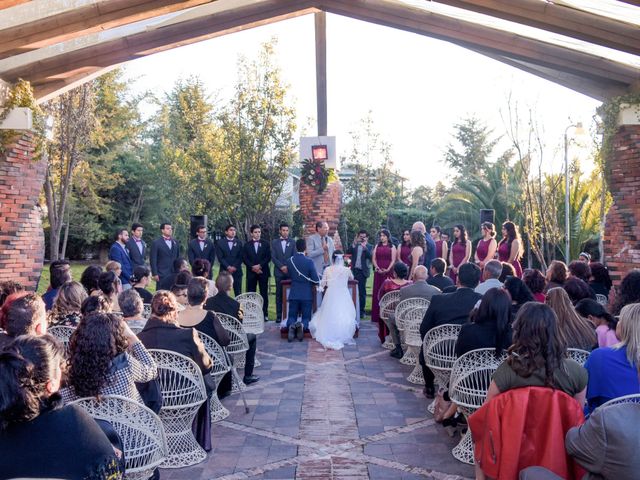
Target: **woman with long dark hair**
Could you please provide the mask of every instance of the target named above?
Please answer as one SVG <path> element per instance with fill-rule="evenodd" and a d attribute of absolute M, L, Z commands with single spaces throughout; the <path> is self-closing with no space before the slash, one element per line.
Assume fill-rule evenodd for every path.
<path fill-rule="evenodd" d="M 504 287 L 510 295 L 512 302 L 512 313 L 514 318 L 525 303 L 536 301 L 532 293 L 522 280 L 520 278 L 513 276 L 508 276 L 504 282 Z"/>
<path fill-rule="evenodd" d="M 607 267 L 603 264 L 599 262 L 593 262 L 590 264 L 591 274 L 588 284 L 596 294 L 601 294 L 608 298 L 612 286 L 612 282 Z"/>
<path fill-rule="evenodd" d="M 522 280 L 532 293 L 535 300 L 541 303 L 544 303 L 546 298 L 544 291 L 546 283 L 545 278 L 542 274 L 538 269 L 525 269 L 523 273 Z"/>
<path fill-rule="evenodd" d="M 494 237 L 496 233 L 494 224 L 490 222 L 483 222 L 481 225 L 482 238 L 478 241 L 474 258 L 477 265 L 482 269 L 484 269 L 485 264 L 489 261 L 494 259 L 497 249 L 497 243 Z"/>
<path fill-rule="evenodd" d="M 118 304 L 117 299 L 119 284 L 119 279 L 113 271 L 104 271 L 100 276 L 98 282 L 99 287 L 101 291 L 105 296 L 111 303 L 113 312 L 119 312 L 120 308 Z"/>
<path fill-rule="evenodd" d="M 548 290 L 558 287 L 563 287 L 567 279 L 568 273 L 567 265 L 563 262 L 558 260 L 553 260 L 549 266 L 546 273 L 546 284 L 544 292 L 546 294 Z"/>
<path fill-rule="evenodd" d="M 411 233 L 411 243 L 412 247 L 411 252 L 411 262 L 409 266 L 408 278 L 412 278 L 413 273 L 416 267 L 424 263 L 425 253 L 427 248 L 424 233 L 419 230 L 413 230 Z"/>
<path fill-rule="evenodd" d="M 448 259 L 448 246 L 447 242 L 442 239 L 442 231 L 440 226 L 436 225 L 430 228 L 430 234 L 435 243 L 436 247 L 436 253 L 435 258 L 439 258 Z"/>
<path fill-rule="evenodd" d="M 89 265 L 83 272 L 81 276 L 80 282 L 86 290 L 88 295 L 96 295 L 101 293 L 100 288 L 98 282 L 100 275 L 103 271 L 102 267 L 98 265 Z"/>
<path fill-rule="evenodd" d="M 466 228 L 461 224 L 456 224 L 453 229 L 453 234 L 454 238 L 449 255 L 450 272 L 449 276 L 456 285 L 457 281 L 458 268 L 463 264 L 468 262 L 471 257 L 471 243 L 468 238 Z"/>
<path fill-rule="evenodd" d="M 400 261 L 406 265 L 410 268 L 412 263 L 411 258 L 411 252 L 412 248 L 411 239 L 411 232 L 407 229 L 402 232 L 402 240 L 400 245 L 397 250 L 397 257 L 396 261 Z"/>
<path fill-rule="evenodd" d="M 392 275 L 391 270 L 393 266 L 393 262 L 397 255 L 396 248 L 391 242 L 391 236 L 389 230 L 383 229 L 378 234 L 379 240 L 373 250 L 372 257 L 372 261 L 374 269 L 374 277 L 372 295 L 372 321 L 381 323 L 379 313 L 379 303 L 377 294 L 384 281 Z"/>
<path fill-rule="evenodd" d="M 384 281 L 377 294 L 377 302 L 387 293 L 399 289 L 407 285 L 413 283 L 408 278 L 408 269 L 404 263 L 400 262 L 396 262 L 393 266 L 393 272 L 392 277 Z M 389 336 L 389 331 L 384 321 L 380 319 L 379 324 L 379 337 L 381 342 L 383 342 L 388 334 Z"/>
<path fill-rule="evenodd" d="M 614 315 L 619 315 L 623 307 L 629 304 L 636 303 L 640 303 L 640 269 L 634 269 L 627 274 L 622 281 L 616 293 L 615 301 L 611 313 Z"/>
<path fill-rule="evenodd" d="M 605 309 L 603 305 L 592 299 L 587 298 L 579 301 L 575 307 L 577 313 L 583 318 L 587 320 L 592 324 L 596 326 L 596 334 L 598 342 L 598 347 L 602 348 L 612 346 L 620 342 L 616 334 L 617 320 Z"/>
<path fill-rule="evenodd" d="M 513 265 L 516 272 L 516 276 L 520 278 L 522 275 L 522 267 L 520 263 L 520 260 L 523 254 L 523 246 L 516 225 L 510 221 L 505 221 L 502 226 L 502 239 L 498 245 L 498 257 L 500 261 L 510 263 Z"/>
<path fill-rule="evenodd" d="M 578 348 L 583 350 L 590 351 L 597 345 L 597 340 L 594 325 L 579 315 L 576 311 L 566 291 L 562 288 L 555 288 L 548 291 L 546 300 L 546 304 L 552 308 L 556 314 L 558 321 L 557 331 L 563 342 L 569 348 Z"/>
<path fill-rule="evenodd" d="M 133 274 L 130 280 L 132 287 L 140 296 L 145 304 L 150 304 L 153 295 L 147 288 L 150 283 L 151 279 L 151 271 L 148 267 L 144 266 L 136 266 L 133 271 Z"/>

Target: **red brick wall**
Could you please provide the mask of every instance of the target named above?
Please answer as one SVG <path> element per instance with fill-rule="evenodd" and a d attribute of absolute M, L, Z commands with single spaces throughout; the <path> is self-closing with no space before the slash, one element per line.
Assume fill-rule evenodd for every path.
<path fill-rule="evenodd" d="M 326 221 L 329 226 L 329 234 L 333 237 L 335 244 L 337 250 L 342 248 L 339 236 L 335 235 L 337 230 L 341 212 L 342 200 L 342 185 L 338 180 L 329 184 L 326 190 L 318 195 L 315 189 L 306 185 L 301 182 L 299 194 L 301 210 L 303 214 L 304 227 L 304 235 L 308 236 L 315 233 L 315 223 L 318 221 Z"/>
<path fill-rule="evenodd" d="M 640 268 L 640 125 L 628 125 L 620 127 L 614 140 L 613 149 L 607 168 L 608 187 L 613 198 L 613 204 L 606 217 L 604 237 L 604 247 L 605 259 L 615 285 L 618 285 L 626 273 L 634 268 Z"/>
<path fill-rule="evenodd" d="M 44 237 L 38 200 L 43 185 L 46 167 L 43 161 L 33 161 L 34 143 L 32 134 L 28 133 L 16 138 L 10 144 L 5 146 L 5 153 L 0 155 L 0 281 L 15 280 L 35 290 L 41 272 L 44 256 Z"/>

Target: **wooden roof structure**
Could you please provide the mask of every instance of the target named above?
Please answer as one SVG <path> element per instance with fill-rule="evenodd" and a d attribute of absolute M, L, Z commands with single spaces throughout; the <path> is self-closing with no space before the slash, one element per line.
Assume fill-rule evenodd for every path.
<path fill-rule="evenodd" d="M 11 83 L 20 78 L 30 81 L 40 102 L 125 62 L 166 50 L 250 28 L 312 13 L 326 12 L 403 30 L 453 43 L 600 100 L 640 89 L 640 0 L 181 0 L 0 0 L 0 79 Z"/>

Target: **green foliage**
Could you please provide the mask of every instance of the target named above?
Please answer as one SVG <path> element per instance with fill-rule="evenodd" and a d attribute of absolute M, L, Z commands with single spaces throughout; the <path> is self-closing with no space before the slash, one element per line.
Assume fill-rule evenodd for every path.
<path fill-rule="evenodd" d="M 4 121 L 12 109 L 21 107 L 25 107 L 31 109 L 34 129 L 39 137 L 37 140 L 37 151 L 34 158 L 38 158 L 42 144 L 42 139 L 44 132 L 44 112 L 38 104 L 35 98 L 32 87 L 29 82 L 19 78 L 18 81 L 9 89 L 7 97 L 0 112 L 0 124 Z M 5 146 L 12 138 L 16 136 L 19 132 L 12 130 L 0 130 L 0 153 L 4 152 Z"/>
<path fill-rule="evenodd" d="M 635 106 L 637 112 L 640 116 L 640 93 L 631 93 L 624 95 L 615 97 L 608 99 L 597 109 L 597 113 L 601 119 L 603 129 L 602 156 L 605 163 L 613 149 L 613 139 L 618 129 L 618 118 L 620 111 L 621 105 L 626 104 Z"/>

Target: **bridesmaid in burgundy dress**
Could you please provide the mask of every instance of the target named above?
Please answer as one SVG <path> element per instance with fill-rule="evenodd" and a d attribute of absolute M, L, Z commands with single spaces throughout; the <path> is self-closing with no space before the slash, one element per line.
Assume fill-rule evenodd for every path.
<path fill-rule="evenodd" d="M 409 274 L 408 278 L 410 279 L 413 278 L 413 273 L 418 265 L 423 265 L 424 261 L 424 256 L 426 249 L 426 244 L 423 232 L 419 230 L 413 230 L 411 233 L 411 260 Z"/>
<path fill-rule="evenodd" d="M 411 235 L 409 230 L 404 230 L 402 236 L 402 242 L 399 249 L 397 251 L 398 255 L 396 261 L 399 261 L 405 264 L 409 269 L 411 266 L 411 252 L 412 248 L 411 243 Z"/>
<path fill-rule="evenodd" d="M 382 285 L 386 279 L 391 277 L 391 271 L 393 262 L 397 255 L 395 246 L 390 241 L 391 236 L 388 230 L 384 229 L 379 232 L 379 242 L 374 248 L 372 256 L 372 261 L 374 268 L 374 280 L 372 294 L 372 322 L 378 322 L 382 329 L 386 327 L 380 319 L 379 312 L 379 300 L 378 293 Z"/>
<path fill-rule="evenodd" d="M 498 259 L 502 262 L 510 263 L 514 268 L 518 278 L 522 278 L 522 268 L 520 262 L 523 252 L 522 243 L 516 226 L 512 221 L 503 222 L 502 229 L 502 239 L 498 245 Z"/>
<path fill-rule="evenodd" d="M 442 258 L 446 260 L 448 257 L 448 244 L 442 238 L 442 234 L 441 227 L 436 225 L 430 228 L 430 234 L 435 243 L 436 247 L 436 258 Z"/>
<path fill-rule="evenodd" d="M 497 243 L 495 239 L 495 227 L 493 223 L 489 222 L 483 222 L 481 225 L 481 230 L 483 238 L 479 240 L 476 248 L 475 259 L 476 264 L 482 269 L 484 269 L 485 264 L 489 261 L 494 259 L 497 249 Z"/>
<path fill-rule="evenodd" d="M 468 262 L 471 256 L 471 243 L 467 237 L 467 233 L 465 227 L 460 224 L 454 226 L 453 232 L 454 240 L 451 248 L 449 262 L 451 266 L 450 273 L 449 275 L 455 285 L 457 282 L 457 275 L 459 267 L 463 264 Z"/>

